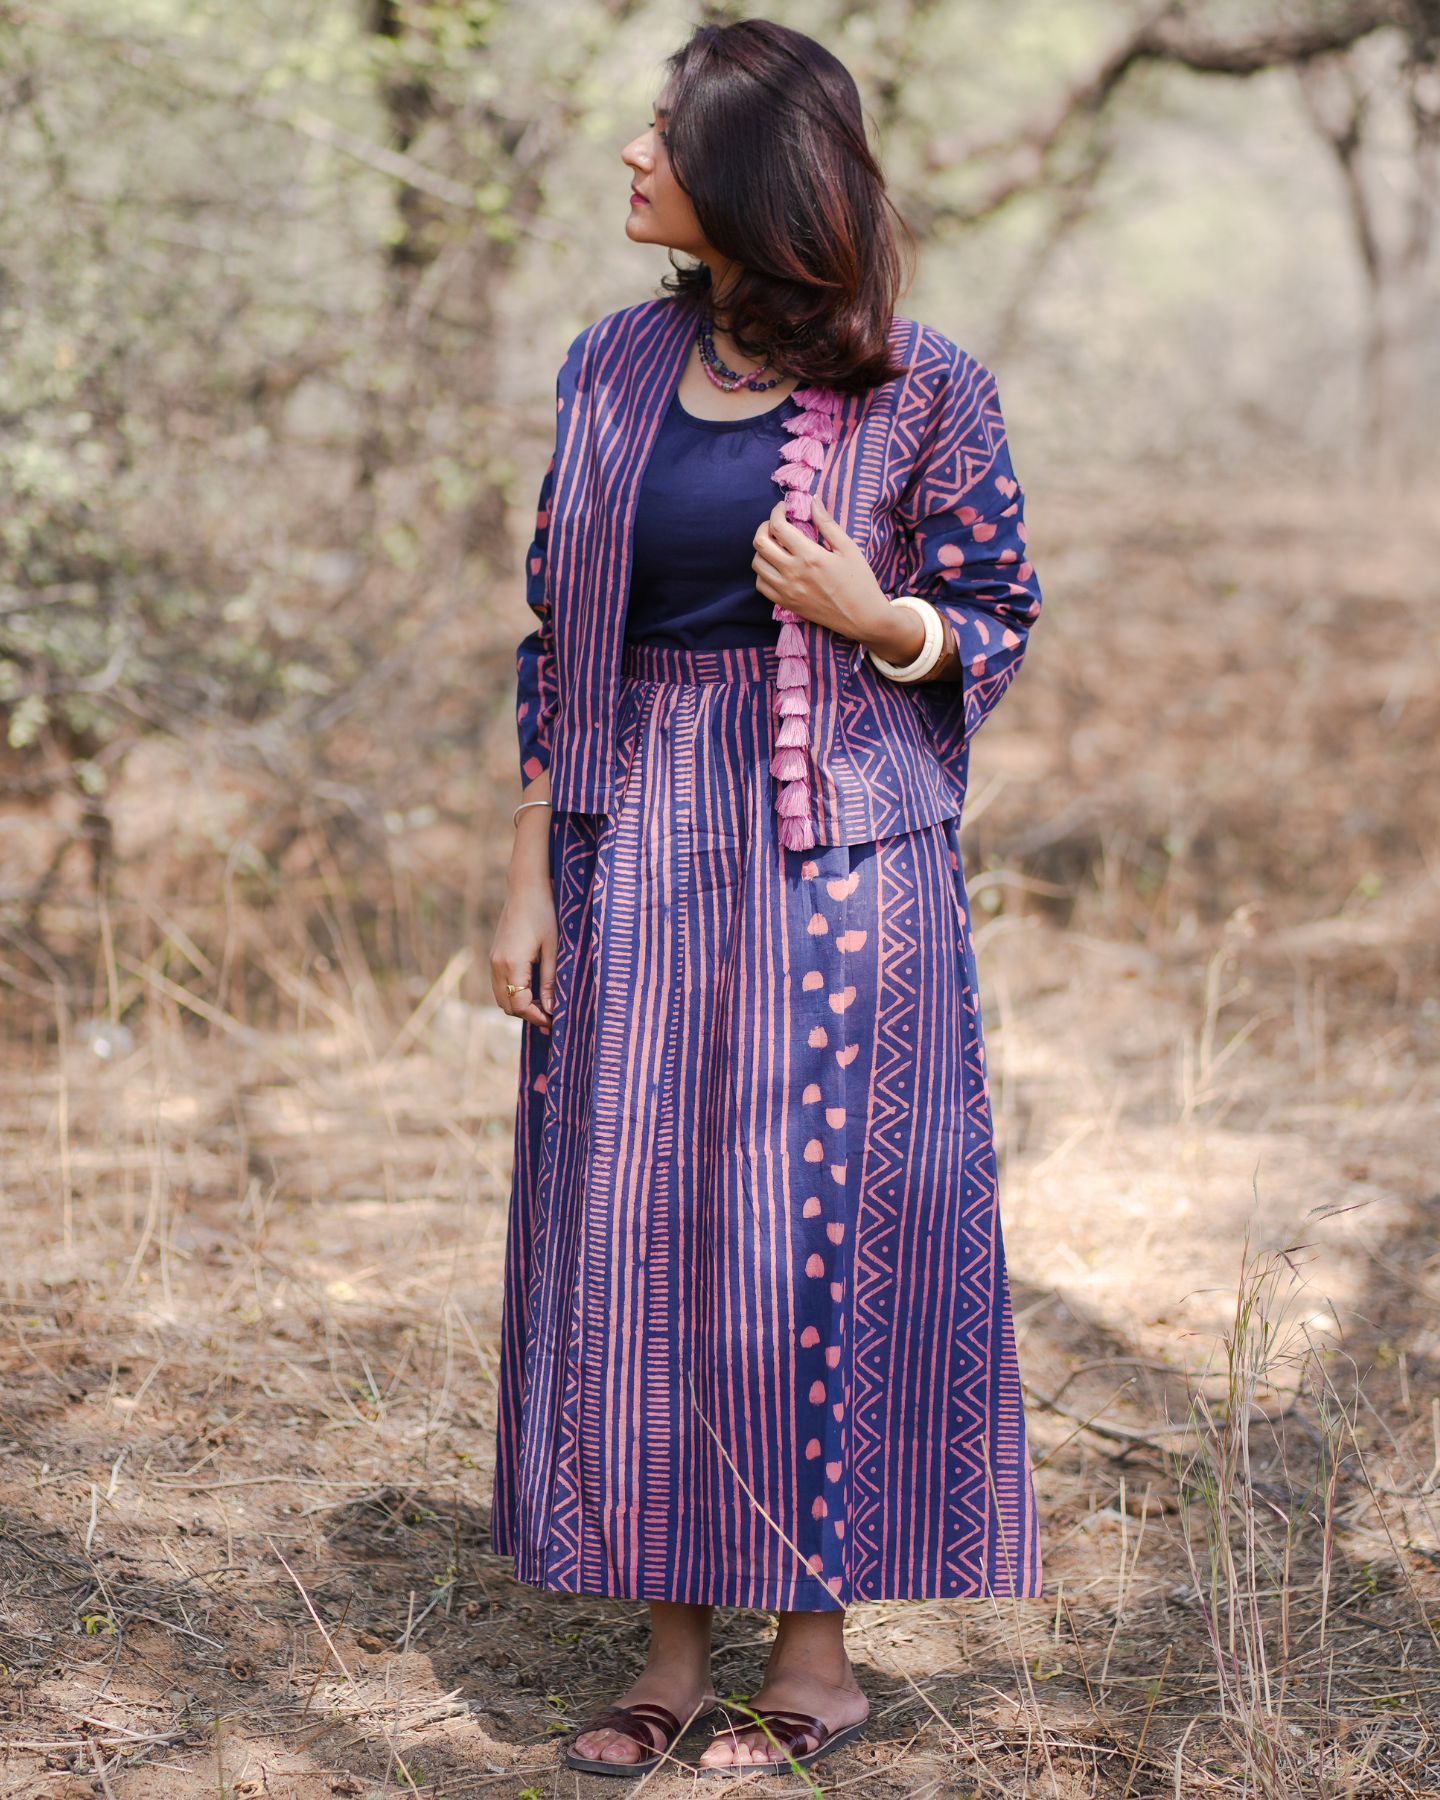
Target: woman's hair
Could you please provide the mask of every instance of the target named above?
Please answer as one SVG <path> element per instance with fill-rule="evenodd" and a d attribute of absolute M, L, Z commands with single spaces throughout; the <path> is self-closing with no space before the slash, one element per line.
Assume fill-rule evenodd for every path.
<path fill-rule="evenodd" d="M 763 356 L 803 379 L 844 392 L 863 392 L 903 373 L 891 354 L 887 335 L 905 271 L 895 226 L 912 243 L 886 197 L 883 175 L 868 146 L 858 89 L 846 68 L 815 40 L 763 19 L 725 25 L 701 25 L 668 65 L 666 139 L 670 163 L 708 242 L 741 270 L 717 309 L 706 265 L 676 270 L 665 286 L 716 316 L 746 355 Z"/>

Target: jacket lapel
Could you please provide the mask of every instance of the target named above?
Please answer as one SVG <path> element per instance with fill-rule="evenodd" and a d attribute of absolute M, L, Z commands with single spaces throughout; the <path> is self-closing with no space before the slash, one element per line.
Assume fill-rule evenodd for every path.
<path fill-rule="evenodd" d="M 551 782 L 570 810 L 597 814 L 612 810 L 614 699 L 618 692 L 631 563 L 631 540 L 641 478 L 688 352 L 693 327 L 690 308 L 663 301 L 613 315 L 590 332 L 571 385 L 561 376 L 562 435 L 557 455 L 554 513 L 562 528 L 551 539 L 550 587 L 553 612 L 561 727 Z"/>

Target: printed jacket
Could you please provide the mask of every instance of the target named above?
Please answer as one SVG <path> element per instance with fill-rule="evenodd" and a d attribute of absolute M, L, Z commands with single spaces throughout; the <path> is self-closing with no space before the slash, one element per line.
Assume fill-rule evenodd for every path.
<path fill-rule="evenodd" d="M 846 396 L 816 493 L 865 553 L 885 593 L 923 596 L 949 616 L 964 664 L 962 681 L 906 687 L 881 677 L 860 645 L 813 626 L 806 627 L 811 683 L 812 822 L 819 845 L 867 843 L 958 816 L 965 792 L 969 739 L 1011 682 L 1041 600 L 1026 546 L 1022 493 L 1012 472 L 993 376 L 939 333 L 897 317 L 890 339 L 906 373 L 862 396 Z M 675 299 L 660 299 L 625 309 L 590 326 L 572 345 L 558 379 L 556 452 L 541 489 L 535 539 L 527 556 L 527 600 L 539 624 L 520 646 L 517 709 L 522 773 L 527 783 L 549 768 L 554 810 L 601 815 L 615 810 L 615 733 L 634 518 L 642 474 L 693 340 L 693 313 Z"/>

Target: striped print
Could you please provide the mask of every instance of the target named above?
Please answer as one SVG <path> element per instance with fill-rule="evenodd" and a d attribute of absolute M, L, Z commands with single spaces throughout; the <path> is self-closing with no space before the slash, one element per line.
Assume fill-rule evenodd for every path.
<path fill-rule="evenodd" d="M 551 839 L 561 946 L 553 1033 L 526 1032 L 508 1260 L 493 1540 L 525 1581 L 564 1591 L 812 1611 L 872 1598 L 1039 1592 L 1039 1551 L 996 1201 L 995 1168 L 968 917 L 952 821 L 864 845 L 782 850 L 770 798 L 768 688 L 775 655 L 753 650 L 697 654 L 627 648 L 619 700 L 614 808 L 608 816 L 558 814 Z"/>
<path fill-rule="evenodd" d="M 1026 545 L 1023 496 L 1012 471 L 994 381 L 989 372 L 935 331 L 897 318 L 891 340 L 906 373 L 863 396 L 844 399 L 816 492 L 864 551 L 886 593 L 917 593 L 942 609 L 954 627 L 964 669 L 962 681 L 906 689 L 882 679 L 858 645 L 818 629 L 805 630 L 809 666 L 812 827 L 819 845 L 863 844 L 957 817 L 963 797 L 969 738 L 1004 692 L 1019 666 L 1041 599 Z M 632 530 L 644 466 L 690 350 L 694 315 L 671 299 L 629 308 L 598 322 L 575 340 L 558 380 L 556 456 L 544 484 L 527 566 L 527 599 L 538 623 L 519 651 L 517 715 L 522 773 L 527 783 L 548 768 L 556 810 L 589 814 L 612 813 L 617 776 L 618 710 Z"/>

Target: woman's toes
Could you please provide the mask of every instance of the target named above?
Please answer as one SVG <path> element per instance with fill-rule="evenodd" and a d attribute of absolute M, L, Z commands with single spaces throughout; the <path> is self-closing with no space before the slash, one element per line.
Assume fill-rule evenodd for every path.
<path fill-rule="evenodd" d="M 622 1763 L 634 1760 L 636 1747 L 632 1741 L 607 1731 L 584 1735 L 576 1740 L 576 1749 L 579 1755 L 590 1760 L 602 1760 Z"/>
<path fill-rule="evenodd" d="M 705 1751 L 700 1760 L 704 1766 L 740 1766 L 772 1760 L 767 1741 L 752 1734 L 747 1734 L 732 1740 L 729 1736 L 716 1739 Z"/>

